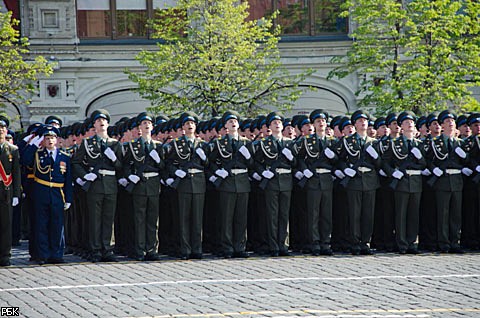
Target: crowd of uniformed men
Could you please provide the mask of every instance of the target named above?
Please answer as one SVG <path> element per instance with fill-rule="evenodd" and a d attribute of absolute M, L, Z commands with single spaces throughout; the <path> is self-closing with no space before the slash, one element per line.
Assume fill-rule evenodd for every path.
<path fill-rule="evenodd" d="M 26 133 L 18 134 L 14 146 L 8 120 L 0 115 L 0 266 L 9 266 L 11 246 L 18 245 L 21 238 L 28 239 L 31 261 L 39 263 L 62 263 L 64 254 L 73 252 L 93 262 L 116 261 L 119 254 L 138 260 L 157 261 L 165 254 L 183 259 L 201 259 L 204 252 L 227 258 L 245 258 L 252 252 L 273 257 L 290 255 L 290 251 L 330 256 L 335 252 L 369 255 L 376 251 L 417 254 L 421 250 L 455 253 L 480 249 L 480 114 L 457 115 L 448 110 L 418 118 L 411 112 L 393 113 L 373 120 L 366 110 L 358 110 L 349 117 L 343 116 L 332 117 L 319 108 L 308 115 L 297 115 L 289 119 L 276 112 L 250 119 L 242 119 L 235 110 L 202 122 L 195 113 L 186 112 L 174 120 L 163 116 L 154 117 L 144 112 L 133 118 L 123 118 L 110 127 L 110 116 L 106 110 L 96 110 L 83 122 L 64 127 L 59 116 L 49 116 L 44 123 L 30 124 Z"/>

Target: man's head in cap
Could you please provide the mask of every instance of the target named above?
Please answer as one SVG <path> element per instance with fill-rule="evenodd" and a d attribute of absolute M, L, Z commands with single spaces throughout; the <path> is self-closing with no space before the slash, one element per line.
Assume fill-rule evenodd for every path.
<path fill-rule="evenodd" d="M 257 125 L 259 131 L 261 135 L 261 136 L 265 137 L 271 134 L 271 131 L 267 124 L 267 117 L 263 115 L 261 115 L 256 118 L 258 118 Z"/>
<path fill-rule="evenodd" d="M 459 137 L 463 139 L 465 139 L 471 136 L 472 132 L 470 127 L 468 124 L 468 117 L 465 115 L 461 115 L 457 117 L 456 124 L 457 128 L 459 131 Z"/>
<path fill-rule="evenodd" d="M 438 120 L 438 112 L 433 112 L 427 116 L 427 126 L 429 130 L 432 137 L 440 136 L 442 129 L 442 128 Z"/>
<path fill-rule="evenodd" d="M 330 123 L 330 128 L 334 129 L 333 130 L 333 135 L 337 138 L 341 138 L 343 135 L 341 130 L 339 127 L 340 121 L 341 121 L 343 116 L 339 115 L 334 117 L 333 117 Z"/>
<path fill-rule="evenodd" d="M 180 119 L 181 127 L 187 137 L 192 138 L 194 138 L 196 130 L 196 126 L 199 121 L 199 120 L 198 116 L 193 112 L 189 111 L 188 112 L 184 112 L 180 117 Z"/>
<path fill-rule="evenodd" d="M 93 111 L 90 117 L 92 121 L 93 126 L 95 129 L 95 133 L 100 136 L 107 136 L 108 134 L 108 130 L 110 119 L 110 115 L 108 111 L 103 109 L 99 109 L 94 111 Z"/>
<path fill-rule="evenodd" d="M 283 124 L 284 128 L 282 133 L 284 137 L 290 138 L 293 139 L 296 137 L 296 132 L 295 128 L 292 124 L 292 122 L 291 118 L 285 118 L 283 122 Z"/>
<path fill-rule="evenodd" d="M 473 113 L 468 117 L 467 121 L 469 126 L 470 126 L 472 132 L 473 133 L 471 134 L 476 136 L 480 134 L 480 113 Z"/>
<path fill-rule="evenodd" d="M 415 126 L 417 118 L 416 117 L 414 113 L 410 111 L 404 111 L 398 115 L 397 120 L 398 125 L 400 126 L 403 131 L 403 133 L 408 139 L 412 139 L 415 135 L 416 131 L 416 126 Z"/>
<path fill-rule="evenodd" d="M 445 135 L 448 136 L 452 137 L 452 136 L 456 131 L 456 121 L 457 117 L 455 113 L 453 111 L 447 110 L 443 110 L 438 116 L 438 121 L 442 128 Z"/>
<path fill-rule="evenodd" d="M 227 130 L 227 133 L 237 139 L 238 139 L 239 135 L 239 127 L 240 115 L 238 112 L 231 110 L 227 110 L 223 115 L 221 120 L 223 124 L 223 128 L 224 126 Z"/>
<path fill-rule="evenodd" d="M 251 140 L 253 140 L 253 134 L 251 134 L 250 129 L 251 124 L 253 119 L 247 118 L 243 120 L 242 120 L 240 124 L 240 135 Z"/>
<path fill-rule="evenodd" d="M 367 134 L 368 136 L 372 138 L 376 138 L 377 132 L 376 134 L 376 130 L 374 126 L 374 120 L 376 120 L 372 117 L 371 117 L 368 123 Z"/>
<path fill-rule="evenodd" d="M 381 138 L 389 134 L 389 132 L 388 128 L 386 124 L 386 118 L 384 117 L 378 117 L 374 122 L 374 128 L 376 131 L 376 138 Z"/>
<path fill-rule="evenodd" d="M 0 116 L 0 139 L 5 139 L 6 135 L 8 131 L 9 121 L 5 116 L 1 115 Z"/>
<path fill-rule="evenodd" d="M 143 137 L 148 140 L 152 139 L 151 138 L 151 134 L 153 129 L 153 120 L 154 122 L 153 116 L 149 115 L 147 112 L 143 112 L 139 114 L 138 114 L 136 118 L 137 124 L 141 133 L 142 137 Z"/>
<path fill-rule="evenodd" d="M 326 131 L 328 117 L 329 117 L 328 113 L 322 109 L 317 109 L 311 112 L 309 117 L 310 121 L 313 125 L 314 129 L 317 134 L 317 135 L 324 136 Z"/>
<path fill-rule="evenodd" d="M 394 112 L 390 113 L 386 116 L 386 124 L 389 129 L 390 133 L 389 135 L 393 138 L 398 138 L 400 134 L 401 129 L 397 121 L 398 117 L 398 114 Z"/>
<path fill-rule="evenodd" d="M 6 141 L 10 143 L 10 144 L 14 144 L 15 132 L 11 131 L 13 130 L 7 129 L 7 132 L 5 137 Z"/>
<path fill-rule="evenodd" d="M 59 116 L 53 115 L 49 115 L 45 120 L 45 124 L 47 125 L 49 124 L 57 128 L 61 128 L 63 123 L 61 118 Z"/>
<path fill-rule="evenodd" d="M 300 132 L 301 136 L 303 136 L 310 135 L 314 133 L 314 127 L 310 120 L 308 116 L 304 115 L 299 115 L 296 119 L 296 126 L 297 128 Z"/>
<path fill-rule="evenodd" d="M 354 134 L 355 132 L 355 127 L 352 123 L 350 119 L 346 116 L 344 116 L 340 121 L 338 126 L 343 136 L 349 136 Z"/>
<path fill-rule="evenodd" d="M 351 121 L 354 126 L 357 133 L 362 136 L 366 136 L 367 131 L 368 127 L 368 123 L 370 119 L 370 114 L 366 111 L 361 109 L 354 112 L 351 117 Z"/>
<path fill-rule="evenodd" d="M 284 116 L 279 113 L 280 112 L 272 112 L 267 115 L 266 120 L 266 124 L 268 128 L 274 136 L 279 137 L 282 135 L 283 128 L 283 124 Z"/>
<path fill-rule="evenodd" d="M 425 116 L 420 116 L 417 120 L 416 124 L 416 128 L 419 133 L 419 138 L 426 138 L 429 132 L 429 130 L 427 124 L 427 117 Z"/>
<path fill-rule="evenodd" d="M 56 148 L 57 142 L 57 137 L 58 137 L 60 133 L 59 129 L 55 127 L 52 125 L 46 125 L 41 128 L 41 134 L 44 138 L 43 143 L 44 147 L 49 150 L 53 150 Z"/>

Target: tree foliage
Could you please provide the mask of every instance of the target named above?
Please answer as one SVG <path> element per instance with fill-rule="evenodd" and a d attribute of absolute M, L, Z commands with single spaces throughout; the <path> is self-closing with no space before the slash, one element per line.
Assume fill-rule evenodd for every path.
<path fill-rule="evenodd" d="M 33 60 L 29 61 L 25 59 L 29 52 L 28 48 L 29 44 L 27 38 L 21 37 L 19 31 L 14 27 L 19 25 L 18 20 L 12 18 L 12 12 L 0 13 L 0 94 L 0 105 L 4 106 L 7 102 L 15 104 L 22 103 L 29 103 L 29 94 L 34 91 L 33 81 L 37 80 L 40 75 L 47 76 L 53 73 L 52 66 L 48 64 L 46 59 L 40 55 Z"/>
<path fill-rule="evenodd" d="M 343 16 L 349 16 L 356 27 L 352 33 L 353 43 L 346 56 L 333 57 L 332 61 L 339 64 L 328 76 L 342 78 L 355 72 L 359 77 L 360 81 L 357 95 L 361 97 L 360 106 L 374 108 L 379 113 L 409 109 L 421 114 L 449 107 L 464 111 L 478 109 L 479 103 L 472 96 L 469 88 L 480 85 L 480 2 L 473 0 L 348 0 L 343 5 Z"/>
<path fill-rule="evenodd" d="M 141 72 L 127 71 L 131 80 L 137 83 L 141 96 L 151 101 L 153 111 L 174 114 L 189 108 L 201 114 L 215 115 L 227 109 L 234 109 L 246 115 L 253 115 L 265 108 L 289 108 L 302 92 L 298 85 L 311 71 L 305 71 L 297 75 L 291 75 L 281 66 L 278 45 L 280 28 L 273 28 L 272 18 L 263 18 L 257 21 L 248 21 L 248 3 L 235 0 L 179 0 L 175 7 L 156 12 L 156 17 L 151 24 L 155 37 L 162 40 L 154 51 L 143 50 L 135 57 L 146 70 Z"/>

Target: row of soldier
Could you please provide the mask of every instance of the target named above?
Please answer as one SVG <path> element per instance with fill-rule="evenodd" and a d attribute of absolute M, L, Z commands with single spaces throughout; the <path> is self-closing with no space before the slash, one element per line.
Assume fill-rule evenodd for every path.
<path fill-rule="evenodd" d="M 212 252 L 224 257 L 248 257 L 247 250 L 273 256 L 290 254 L 289 249 L 319 255 L 332 255 L 334 250 L 369 255 L 373 249 L 416 254 L 421 249 L 462 254 L 462 247 L 477 249 L 480 244 L 478 192 L 480 114 L 457 117 L 449 110 L 417 119 L 413 113 L 390 114 L 372 122 L 369 114 L 361 109 L 350 117 L 338 116 L 332 119 L 322 110 L 315 110 L 308 116 L 299 115 L 290 120 L 275 112 L 249 120 L 242 120 L 237 112 L 227 111 L 222 117 L 200 122 L 195 113 L 187 112 L 172 120 L 162 116 L 155 118 L 144 112 L 132 119 L 124 118 L 111 127 L 109 113 L 98 109 L 84 122 L 61 128 L 61 120 L 54 115 L 47 118 L 46 125 L 33 124 L 18 143 L 23 189 L 22 210 L 29 215 L 29 248 L 31 259 L 41 264 L 63 262 L 65 243 L 76 252 L 94 262 L 116 260 L 116 254 L 123 254 L 138 260 L 159 260 L 161 254 L 169 254 L 183 259 L 202 258 L 203 252 Z M 16 179 L 10 154 L 10 166 L 0 170 L 6 189 L 9 175 Z M 12 205 L 18 206 L 19 193 L 14 184 L 9 193 Z M 8 264 L 7 241 L 2 238 L 2 264 Z M 0 122 L 0 138 L 9 121 L 4 117 Z"/>

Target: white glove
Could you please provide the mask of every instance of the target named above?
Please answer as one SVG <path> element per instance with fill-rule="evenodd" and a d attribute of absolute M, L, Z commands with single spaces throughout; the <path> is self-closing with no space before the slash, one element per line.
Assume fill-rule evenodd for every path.
<path fill-rule="evenodd" d="M 89 172 L 91 173 L 87 173 L 83 178 L 88 181 L 92 181 L 93 182 L 97 177 L 97 175 L 93 173 Z"/>
<path fill-rule="evenodd" d="M 33 134 L 31 134 L 29 135 L 24 138 L 23 137 L 23 141 L 27 142 L 31 141 L 30 140 L 33 136 Z"/>
<path fill-rule="evenodd" d="M 344 171 L 345 175 L 349 176 L 350 177 L 354 177 L 356 175 L 356 171 L 350 168 L 346 168 Z"/>
<path fill-rule="evenodd" d="M 387 175 L 382 168 L 381 170 L 380 168 L 379 173 L 380 175 L 384 177 L 387 177 Z"/>
<path fill-rule="evenodd" d="M 329 159 L 333 159 L 335 157 L 335 153 L 329 148 L 327 148 L 329 147 L 325 148 L 324 152 L 326 157 Z"/>
<path fill-rule="evenodd" d="M 141 178 L 136 175 L 131 174 L 131 175 L 128 176 L 128 180 L 129 180 L 135 184 L 137 184 L 140 179 Z"/>
<path fill-rule="evenodd" d="M 166 183 L 169 187 L 174 181 L 174 179 L 173 178 L 168 178 L 166 181 Z"/>
<path fill-rule="evenodd" d="M 424 176 L 430 176 L 431 174 L 430 170 L 427 168 L 425 169 L 420 173 Z"/>
<path fill-rule="evenodd" d="M 340 179 L 341 179 L 345 178 L 345 174 L 340 170 L 335 170 L 334 174 Z"/>
<path fill-rule="evenodd" d="M 413 147 L 411 150 L 411 153 L 416 157 L 414 158 L 421 159 L 422 157 L 421 151 L 416 147 Z"/>
<path fill-rule="evenodd" d="M 464 167 L 462 170 L 462 173 L 467 176 L 471 176 L 473 174 L 473 170 L 469 169 L 468 167 Z"/>
<path fill-rule="evenodd" d="M 392 175 L 395 178 L 400 180 L 404 175 L 404 173 L 398 170 L 395 170 Z"/>
<path fill-rule="evenodd" d="M 269 170 L 266 170 L 262 172 L 262 176 L 268 179 L 269 179 L 273 178 L 274 174 L 274 173 Z"/>
<path fill-rule="evenodd" d="M 239 151 L 245 158 L 245 159 L 249 160 L 251 157 L 251 155 L 248 149 L 243 145 L 242 145 L 239 150 Z"/>
<path fill-rule="evenodd" d="M 186 176 L 186 172 L 180 169 L 178 169 L 175 171 L 175 175 L 181 178 L 184 178 Z"/>
<path fill-rule="evenodd" d="M 282 153 L 289 161 L 293 161 L 293 155 L 290 149 L 286 148 L 283 148 Z"/>
<path fill-rule="evenodd" d="M 206 160 L 206 156 L 204 151 L 202 150 L 204 149 L 198 148 L 196 150 L 197 155 L 204 161 Z"/>
<path fill-rule="evenodd" d="M 455 147 L 455 152 L 460 158 L 464 159 L 466 158 L 466 154 L 464 150 L 462 148 L 458 147 L 456 149 Z"/>
<path fill-rule="evenodd" d="M 14 207 L 18 205 L 19 203 L 19 198 L 17 197 L 13 197 L 12 200 L 12 206 Z"/>
<path fill-rule="evenodd" d="M 83 186 L 86 182 L 80 178 L 78 178 L 74 181 L 77 181 L 75 182 L 81 186 Z"/>
<path fill-rule="evenodd" d="M 113 150 L 109 147 L 107 147 L 104 152 L 104 153 L 111 161 L 115 162 L 117 159 L 117 158 Z"/>
<path fill-rule="evenodd" d="M 443 175 L 443 171 L 437 167 L 436 166 L 433 170 L 433 173 L 438 177 L 442 176 Z"/>
<path fill-rule="evenodd" d="M 213 175 L 209 178 L 210 183 L 211 182 L 214 183 L 217 179 L 217 177 Z"/>
<path fill-rule="evenodd" d="M 44 139 L 44 137 L 42 136 L 38 136 L 36 137 L 32 140 L 31 144 L 35 145 L 38 149 L 40 145 L 40 144 Z"/>
<path fill-rule="evenodd" d="M 300 180 L 302 179 L 304 175 L 301 171 L 297 171 L 294 176 L 299 180 Z"/>
<path fill-rule="evenodd" d="M 70 208 L 71 204 L 72 203 L 66 202 L 64 205 L 64 210 L 68 210 Z"/>
<path fill-rule="evenodd" d="M 480 173 L 480 165 L 477 165 L 475 169 L 476 171 Z"/>
<path fill-rule="evenodd" d="M 256 172 L 252 175 L 255 180 L 259 181 L 263 178 Z"/>
<path fill-rule="evenodd" d="M 118 183 L 124 187 L 126 187 L 128 184 L 128 182 L 126 178 L 122 178 L 118 180 Z"/>
<path fill-rule="evenodd" d="M 154 159 L 154 160 L 156 163 L 160 163 L 160 158 L 158 152 L 154 149 L 152 150 L 151 150 L 149 154 L 152 159 Z"/>
<path fill-rule="evenodd" d="M 166 184 L 164 180 L 162 179 L 160 179 L 160 183 L 165 186 Z"/>
<path fill-rule="evenodd" d="M 370 145 L 369 145 L 366 150 L 369 155 L 374 159 L 377 159 L 378 158 L 378 154 L 376 150 Z"/>
<path fill-rule="evenodd" d="M 224 179 L 228 176 L 228 172 L 223 168 L 221 169 L 217 169 L 215 172 L 215 174 L 223 178 Z"/>
<path fill-rule="evenodd" d="M 303 172 L 304 176 L 308 178 L 308 179 L 312 177 L 313 175 L 312 171 L 308 169 L 305 169 Z"/>

